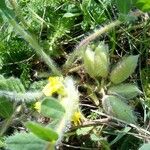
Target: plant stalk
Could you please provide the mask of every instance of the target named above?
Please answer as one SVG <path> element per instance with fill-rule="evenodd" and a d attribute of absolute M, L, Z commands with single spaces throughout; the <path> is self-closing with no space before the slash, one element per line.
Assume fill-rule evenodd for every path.
<path fill-rule="evenodd" d="M 88 36 L 80 42 L 80 44 L 76 47 L 74 51 L 69 57 L 67 61 L 66 60 L 65 68 L 69 68 L 72 64 L 76 57 L 79 53 L 79 49 L 80 50 L 80 54 L 84 49 L 84 47 L 85 47 L 92 41 L 101 35 L 107 32 L 113 28 L 120 25 L 122 22 L 119 20 L 117 20 L 110 23 L 111 24 L 106 25 L 103 27 L 99 29 L 92 34 Z"/>

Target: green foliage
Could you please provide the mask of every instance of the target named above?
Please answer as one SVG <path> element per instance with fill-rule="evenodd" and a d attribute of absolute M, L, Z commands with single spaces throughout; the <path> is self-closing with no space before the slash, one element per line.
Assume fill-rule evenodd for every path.
<path fill-rule="evenodd" d="M 76 147 L 79 149 L 119 149 L 123 150 L 136 149 L 149 138 L 150 134 L 148 130 L 143 129 L 148 126 L 149 96 L 149 73 L 144 69 L 149 67 L 149 61 L 143 56 L 149 56 L 148 47 L 149 43 L 148 32 L 149 28 L 148 13 L 138 17 L 138 21 L 130 23 L 130 12 L 134 15 L 135 5 L 143 11 L 149 11 L 149 2 L 146 0 L 89 0 L 76 1 L 66 0 L 53 0 L 49 1 L 45 0 L 6 0 L 1 0 L 0 3 L 0 32 L 0 73 L 6 77 L 0 76 L 0 137 L 0 146 L 9 150 L 35 150 L 52 150 L 58 144 L 59 149 L 67 149 L 71 147 Z M 47 83 L 44 79 L 53 73 L 64 77 L 63 84 L 66 94 L 62 95 L 58 92 L 51 94 L 55 97 L 46 97 L 42 91 Z M 68 66 L 64 69 L 63 64 L 68 62 L 69 58 L 72 66 L 71 71 Z M 139 64 L 138 69 L 130 79 L 137 65 L 138 57 L 137 53 L 140 53 Z M 41 110 L 36 113 L 34 100 L 40 105 Z M 68 57 L 74 46 L 79 43 L 72 57 Z M 117 64 L 119 54 L 121 58 L 126 52 L 129 56 L 125 57 Z M 28 133 L 16 133 L 16 130 L 22 130 L 26 131 L 26 128 L 30 129 Z M 76 111 L 82 114 L 77 113 L 76 119 L 78 124 L 74 124 L 73 118 Z M 87 35 L 87 31 L 97 28 L 100 24 L 100 27 Z M 125 22 L 129 22 L 121 27 L 119 25 Z M 139 88 L 131 82 L 137 83 L 140 87 Z M 100 41 L 105 41 L 108 47 L 102 42 L 98 43 Z M 81 93 L 79 94 L 76 88 L 77 86 Z M 73 79 L 69 77 L 64 78 L 71 74 Z M 98 113 L 93 113 L 96 108 Z M 83 58 L 83 65 L 80 59 Z M 127 101 L 132 98 L 134 101 Z M 52 71 L 48 71 L 49 66 Z M 142 68 L 142 72 L 137 72 Z M 54 87 L 50 86 L 48 90 Z M 117 25 L 118 29 L 114 29 Z M 77 61 L 73 62 L 77 57 Z M 111 30 L 108 34 L 105 33 Z M 116 67 L 111 67 L 116 64 Z M 58 70 L 57 66 L 61 67 Z M 139 96 L 142 92 L 142 97 Z M 37 59 L 36 53 L 39 57 Z M 78 42 L 83 38 L 80 43 Z"/>
<path fill-rule="evenodd" d="M 21 68 L 22 72 L 20 76 L 20 79 L 26 90 L 27 89 L 28 89 L 31 83 L 31 78 L 30 71 L 31 65 L 29 64 L 21 64 Z"/>
<path fill-rule="evenodd" d="M 91 45 L 86 48 L 85 47 L 85 51 L 83 54 L 84 66 L 87 71 L 91 77 L 99 77 L 99 76 L 103 77 L 107 77 L 108 72 L 109 64 L 108 47 L 107 49 L 106 46 L 99 44 L 101 45 L 96 46 L 95 51 L 95 53 Z M 138 57 L 140 56 L 136 55 L 131 55 L 126 57 L 125 57 L 119 62 L 117 64 L 112 70 L 109 77 L 111 82 L 115 84 L 118 84 L 126 80 L 134 71 L 137 65 Z"/>
<path fill-rule="evenodd" d="M 24 102 L 28 103 L 33 101 L 37 101 L 35 100 L 37 99 L 41 96 L 41 92 L 38 91 L 34 92 L 30 92 L 20 93 L 5 91 L 0 91 L 0 97 L 5 97 L 11 101 L 22 102 Z"/>
<path fill-rule="evenodd" d="M 40 111 L 41 115 L 51 118 L 52 118 L 52 123 L 46 126 L 43 126 L 37 123 L 33 122 L 29 122 L 25 123 L 25 126 L 34 134 L 39 138 L 40 138 L 43 140 L 50 142 L 49 144 L 52 149 L 53 149 L 55 144 L 61 140 L 64 134 L 64 130 L 69 121 L 71 121 L 71 118 L 74 112 L 78 107 L 77 103 L 78 99 L 78 93 L 77 93 L 72 80 L 71 78 L 67 78 L 65 84 L 63 88 L 65 88 L 67 93 L 66 92 L 66 96 L 63 96 L 58 102 L 58 99 L 51 97 L 45 97 L 42 101 L 40 107 L 41 108 Z M 14 147 L 7 142 L 7 138 L 6 141 L 6 143 L 9 147 L 13 149 Z M 15 141 L 16 136 L 12 136 L 12 140 L 14 138 Z M 69 110 L 68 108 L 68 103 L 70 106 Z M 50 127 L 53 126 L 54 130 Z M 57 81 L 56 84 L 55 86 L 57 86 Z M 71 96 L 73 96 L 72 98 L 71 100 Z M 20 145 L 22 144 L 21 142 Z"/>
<path fill-rule="evenodd" d="M 149 150 L 150 148 L 150 143 L 145 143 L 147 144 L 143 144 L 139 149 L 140 150 Z"/>
<path fill-rule="evenodd" d="M 115 143 L 128 133 L 131 129 L 131 127 L 126 127 L 121 131 L 123 132 L 118 133 L 117 137 L 109 144 L 112 145 Z"/>
<path fill-rule="evenodd" d="M 122 120 L 123 120 L 129 123 L 134 123 L 136 122 L 136 118 L 133 113 L 133 110 L 129 107 L 131 106 L 129 106 L 120 99 L 118 97 L 114 96 L 105 95 L 102 100 L 102 104 L 105 111 L 106 112 L 110 115 Z"/>
<path fill-rule="evenodd" d="M 138 7 L 139 8 L 143 11 L 145 12 L 149 12 L 150 10 L 150 1 L 148 0 L 137 0 L 136 4 Z"/>
<path fill-rule="evenodd" d="M 13 91 L 17 93 L 24 93 L 25 91 L 25 89 L 23 85 L 19 79 L 13 77 L 9 78 L 5 78 L 2 76 L 0 76 L 0 90 L 9 91 Z"/>
<path fill-rule="evenodd" d="M 14 110 L 13 109 L 13 103 L 9 101 L 4 97 L 1 97 L 0 100 L 0 117 L 7 118 L 9 118 L 12 114 Z"/>
<path fill-rule="evenodd" d="M 110 87 L 108 90 L 108 94 L 120 95 L 121 96 L 128 99 L 131 99 L 135 97 L 140 94 L 141 94 L 141 92 L 136 85 L 132 84 L 129 84 L 125 83 L 127 84 L 122 84 Z"/>
<path fill-rule="evenodd" d="M 22 41 L 22 39 L 20 38 L 12 38 L 12 39 L 6 42 L 7 41 L 1 42 L 1 52 L 0 50 L 1 59 L 3 60 L 3 64 L 12 63 L 23 61 L 27 59 L 33 55 L 34 54 L 32 49 L 28 46 L 26 42 Z"/>
<path fill-rule="evenodd" d="M 86 49 L 83 57 L 84 61 L 84 65 L 86 69 L 87 72 L 93 77 L 99 77 L 99 76 L 103 77 L 107 77 L 109 69 L 109 64 L 108 47 L 103 43 L 101 43 L 93 50 L 92 46 L 88 46 Z"/>
<path fill-rule="evenodd" d="M 0 148 L 4 147 L 5 145 L 0 139 Z"/>
<path fill-rule="evenodd" d="M 12 38 L 12 39 L 8 41 L 0 42 L 0 56 L 1 64 L 0 62 L 1 67 L 0 72 L 1 74 L 5 74 L 7 76 L 13 76 L 20 77 L 20 75 L 24 72 L 24 68 L 21 66 L 25 63 L 28 63 L 28 59 L 32 58 L 32 57 L 34 54 L 32 49 L 23 41 L 19 38 Z M 31 68 L 30 67 L 29 64 L 26 68 L 27 70 Z"/>
<path fill-rule="evenodd" d="M 117 4 L 118 9 L 121 14 L 127 15 L 131 9 L 135 4 L 136 0 L 115 0 L 116 6 Z"/>
<path fill-rule="evenodd" d="M 20 9 L 24 9 L 26 13 L 24 14 L 27 19 L 26 20 L 27 24 L 30 26 L 30 30 L 35 34 L 35 33 L 39 36 L 41 45 L 44 47 L 44 51 L 48 54 L 55 56 L 56 56 L 62 53 L 58 46 L 60 46 L 60 39 L 63 38 L 67 39 L 66 36 L 70 31 L 73 27 L 74 21 L 75 21 L 75 17 L 65 17 L 65 13 L 74 11 L 72 12 L 76 13 L 79 10 L 73 2 L 69 1 L 63 1 L 59 2 L 55 1 L 50 1 L 50 2 L 42 0 L 43 1 L 30 1 Z M 22 4 L 22 2 L 19 3 Z"/>
<path fill-rule="evenodd" d="M 16 32 L 24 38 L 30 45 L 40 57 L 42 57 L 46 64 L 51 68 L 54 73 L 55 74 L 60 75 L 60 71 L 59 70 L 55 65 L 52 59 L 48 57 L 48 56 L 43 50 L 43 49 L 38 43 L 37 39 L 35 38 L 34 37 L 29 31 L 26 31 L 26 29 L 24 27 L 17 23 L 15 19 L 7 10 L 11 10 L 7 7 L 6 6 L 4 10 L 0 5 L 0 8 L 3 14 L 7 19 L 7 20 L 16 31 Z M 5 10 L 6 8 L 6 12 Z"/>
<path fill-rule="evenodd" d="M 43 116 L 55 119 L 60 119 L 64 116 L 65 112 L 65 110 L 62 105 L 58 102 L 58 100 L 52 97 L 48 97 L 46 98 L 42 101 L 41 108 L 41 113 Z"/>
<path fill-rule="evenodd" d="M 117 84 L 122 82 L 128 78 L 134 71 L 137 65 L 138 57 L 140 56 L 136 55 L 138 56 L 134 56 L 130 55 L 132 56 L 124 57 L 123 60 L 118 63 L 114 69 L 113 67 L 113 71 L 112 69 L 110 76 L 110 80 L 115 84 Z"/>
<path fill-rule="evenodd" d="M 25 88 L 19 79 L 13 77 L 9 78 L 5 78 L 2 76 L 0 76 L 0 97 L 4 97 L 9 100 L 18 101 L 27 101 L 25 102 L 35 101 L 36 98 L 40 97 L 41 93 L 39 91 L 29 92 L 31 91 L 26 92 Z"/>
<path fill-rule="evenodd" d="M 135 17 L 132 13 L 132 10 L 135 8 L 137 0 L 114 0 L 112 1 L 116 4 L 118 12 L 118 16 L 119 20 L 123 21 L 124 22 L 132 22 L 136 20 L 137 18 L 135 14 Z"/>
<path fill-rule="evenodd" d="M 79 135 L 85 135 L 89 134 L 89 133 L 92 129 L 92 127 L 84 127 L 86 128 L 81 128 L 77 129 L 76 134 Z"/>
<path fill-rule="evenodd" d="M 136 117 L 134 116 L 132 108 L 121 100 L 123 98 L 130 99 L 135 97 L 139 94 L 141 94 L 140 90 L 134 85 L 130 84 L 119 84 L 121 83 L 129 77 L 134 71 L 137 65 L 138 57 L 138 55 L 134 56 L 135 55 L 131 55 L 127 57 L 125 57 L 118 63 L 117 64 L 115 68 L 113 68 L 110 74 L 110 78 L 109 76 L 107 77 L 109 69 L 110 63 L 109 65 L 109 60 L 108 49 L 104 44 L 100 43 L 97 47 L 97 45 L 92 47 L 90 44 L 90 46 L 86 48 L 85 52 L 83 54 L 84 66 L 86 70 L 92 78 L 96 78 L 101 77 L 100 76 L 104 78 L 102 79 L 100 84 L 99 81 L 97 81 L 100 86 L 101 83 L 100 89 L 99 89 L 103 97 L 102 100 L 102 105 L 106 113 L 113 116 L 126 121 L 130 123 L 135 123 L 136 121 Z M 110 84 L 118 84 L 118 85 L 107 88 L 105 80 L 106 80 L 106 76 L 112 83 Z M 111 95 L 106 95 L 105 93 L 109 94 Z M 92 50 L 95 49 L 95 52 Z"/>
<path fill-rule="evenodd" d="M 29 90 L 32 91 L 38 91 L 36 90 L 41 91 L 43 89 L 47 82 L 47 80 L 39 80 L 41 81 L 36 81 L 31 84 L 30 85 Z"/>
<path fill-rule="evenodd" d="M 41 126 L 41 125 L 34 122 L 27 122 L 26 125 L 27 128 L 34 134 L 41 139 L 47 141 L 51 142 L 52 141 L 56 141 L 58 138 L 58 134 L 54 131 L 52 129 Z"/>
<path fill-rule="evenodd" d="M 149 66 L 148 66 L 142 70 L 141 71 L 141 79 L 143 86 L 143 91 L 146 98 L 145 101 L 149 108 L 150 106 L 150 100 L 149 102 L 150 94 L 150 75 L 149 77 L 150 71 Z"/>
<path fill-rule="evenodd" d="M 15 134 L 6 138 L 6 145 L 7 149 L 12 150 L 20 150 L 18 149 L 27 150 L 34 150 L 32 149 L 40 150 L 44 150 L 46 149 L 46 145 L 49 143 L 46 141 L 42 140 L 36 136 L 30 133 L 15 133 Z"/>
<path fill-rule="evenodd" d="M 106 21 L 107 17 L 107 16 L 109 12 L 107 8 L 110 7 L 111 3 L 111 0 L 96 1 L 94 0 L 83 0 L 81 6 L 80 6 L 82 11 L 83 17 L 82 28 L 85 29 L 89 28 L 93 28 L 97 25 L 101 24 L 102 22 Z"/>
<path fill-rule="evenodd" d="M 1 8 L 0 12 L 1 14 L 2 12 L 1 11 L 3 11 L 5 15 L 9 18 L 12 18 L 10 17 L 14 16 L 14 14 L 12 10 L 7 7 L 6 2 L 5 0 L 1 0 L 0 5 L 0 10 Z M 8 1 L 8 3 L 9 3 L 9 2 Z"/>

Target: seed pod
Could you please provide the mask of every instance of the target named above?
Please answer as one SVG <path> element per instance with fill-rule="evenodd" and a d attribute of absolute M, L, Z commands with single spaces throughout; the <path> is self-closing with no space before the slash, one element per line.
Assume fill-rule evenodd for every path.
<path fill-rule="evenodd" d="M 122 82 L 128 78 L 134 71 L 137 65 L 138 57 L 140 56 L 136 55 L 131 55 L 127 57 L 125 57 L 121 62 L 120 61 L 117 65 L 112 71 L 110 75 L 110 80 L 115 84 L 121 83 Z"/>
<path fill-rule="evenodd" d="M 107 77 L 109 68 L 109 60 L 108 49 L 108 45 L 107 47 L 104 43 L 100 43 L 96 48 L 95 51 L 95 55 L 94 62 L 95 72 L 96 76 Z"/>
<path fill-rule="evenodd" d="M 91 51 L 93 50 L 89 47 L 87 47 L 87 49 L 85 51 L 83 58 L 84 62 L 84 66 L 86 70 L 91 77 L 92 77 L 96 76 L 94 74 L 94 51 Z"/>
<path fill-rule="evenodd" d="M 133 112 L 130 106 L 129 106 L 118 98 L 119 97 L 113 96 L 111 96 L 105 95 L 102 100 L 102 104 L 104 109 L 106 113 L 117 118 L 125 121 L 129 123 L 134 123 L 136 122 L 136 118 L 133 114 Z"/>
<path fill-rule="evenodd" d="M 119 85 L 113 86 L 108 89 L 108 94 L 112 94 L 120 96 L 119 95 L 122 97 L 129 99 L 133 98 L 142 93 L 138 88 L 136 85 L 132 84 L 121 84 Z"/>

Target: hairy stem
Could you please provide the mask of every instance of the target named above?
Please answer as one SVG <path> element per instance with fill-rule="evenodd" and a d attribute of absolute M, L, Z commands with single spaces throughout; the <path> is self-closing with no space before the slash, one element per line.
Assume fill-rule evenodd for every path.
<path fill-rule="evenodd" d="M 58 69 L 51 58 L 47 55 L 39 45 L 37 41 L 29 34 L 19 25 L 14 21 L 16 20 L 11 20 L 9 21 L 11 24 L 16 30 L 20 35 L 22 35 L 23 38 L 30 44 L 33 49 L 35 49 L 35 50 L 38 55 L 39 56 L 40 56 L 51 69 L 54 74 L 57 75 L 61 75 L 60 71 Z"/>
<path fill-rule="evenodd" d="M 114 21 L 107 25 L 99 29 L 92 34 L 88 36 L 80 42 L 80 43 L 76 48 L 72 54 L 70 56 L 67 61 L 65 65 L 65 68 L 69 68 L 75 59 L 78 54 L 79 54 L 79 49 L 80 51 L 80 52 L 84 50 L 84 46 L 85 47 L 92 41 L 104 33 L 108 32 L 110 30 L 115 27 L 120 25 L 122 22 L 119 20 L 115 20 L 117 21 Z"/>
<path fill-rule="evenodd" d="M 14 117 L 14 115 L 13 115 L 5 121 L 0 131 L 0 137 L 4 136 L 3 135 L 6 131 L 12 122 L 12 121 Z"/>
<path fill-rule="evenodd" d="M 8 118 L 7 118 L 2 126 L 1 130 L 0 131 L 0 137 L 4 136 L 3 135 L 7 130 L 15 117 L 17 113 L 17 111 L 14 111 L 12 115 Z M 14 109 L 16 109 L 16 107 L 17 103 L 14 103 Z"/>

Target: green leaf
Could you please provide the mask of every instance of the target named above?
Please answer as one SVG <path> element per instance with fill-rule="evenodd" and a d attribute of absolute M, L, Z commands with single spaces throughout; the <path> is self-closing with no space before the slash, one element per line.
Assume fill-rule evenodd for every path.
<path fill-rule="evenodd" d="M 7 101 L 9 100 L 4 97 L 1 97 L 0 100 L 0 116 L 4 118 L 9 118 L 13 113 L 13 103 L 9 101 Z"/>
<path fill-rule="evenodd" d="M 0 148 L 4 147 L 5 145 L 5 143 L 0 140 Z"/>
<path fill-rule="evenodd" d="M 102 104 L 104 109 L 106 113 L 117 118 L 125 121 L 129 123 L 136 123 L 136 118 L 133 113 L 133 112 L 130 106 L 129 106 L 118 98 L 119 97 L 109 95 L 105 95 L 102 100 Z"/>
<path fill-rule="evenodd" d="M 56 130 L 60 124 L 62 120 L 58 119 L 56 119 L 51 122 L 45 127 L 50 128 L 52 128 L 50 129 Z"/>
<path fill-rule="evenodd" d="M 47 141 L 51 142 L 49 141 L 54 141 L 58 139 L 58 135 L 55 131 L 50 128 L 44 127 L 39 124 L 32 122 L 27 122 L 25 125 L 30 131 L 38 137 L 43 140 Z"/>
<path fill-rule="evenodd" d="M 90 136 L 91 140 L 97 142 L 97 141 L 101 141 L 103 139 L 101 137 L 94 134 L 90 134 Z"/>
<path fill-rule="evenodd" d="M 146 12 L 150 11 L 150 0 L 137 0 L 137 3 L 136 4 L 138 8 L 145 12 Z"/>
<path fill-rule="evenodd" d="M 17 92 L 18 94 L 18 92 L 23 93 L 25 92 L 25 89 L 21 81 L 19 81 L 21 80 L 13 77 L 9 78 L 5 78 L 2 76 L 0 76 L 0 90 L 13 91 Z"/>
<path fill-rule="evenodd" d="M 96 142 L 100 142 L 100 143 L 102 147 L 101 149 L 106 150 L 110 150 L 110 146 L 109 143 L 105 140 L 106 139 L 102 137 L 95 134 L 90 134 L 90 137 L 92 141 Z"/>
<path fill-rule="evenodd" d="M 125 127 L 122 131 L 121 133 L 117 133 L 117 137 L 112 141 L 111 141 L 110 145 L 113 145 L 114 144 L 119 140 L 131 130 L 131 127 Z"/>
<path fill-rule="evenodd" d="M 43 140 L 42 140 L 34 135 L 30 133 L 16 133 L 15 135 L 9 136 L 7 137 L 5 143 L 6 141 L 6 148 L 10 150 L 45 150 L 48 144 L 48 142 Z"/>
<path fill-rule="evenodd" d="M 81 128 L 77 129 L 76 134 L 79 135 L 85 135 L 89 134 L 89 132 L 94 128 L 92 127 L 83 127 L 85 128 Z"/>
<path fill-rule="evenodd" d="M 132 84 L 122 84 L 114 86 L 113 86 L 108 89 L 108 94 L 112 94 L 116 95 L 129 99 L 133 98 L 142 93 L 138 88 L 136 85 Z"/>
<path fill-rule="evenodd" d="M 140 150 L 150 150 L 150 143 L 145 143 L 147 144 L 143 144 L 139 149 Z"/>
<path fill-rule="evenodd" d="M 41 96 L 42 93 L 38 91 L 33 92 L 29 92 L 23 93 L 12 92 L 1 90 L 0 91 L 0 98 L 3 97 L 7 98 L 9 100 L 14 101 L 29 102 L 34 101 Z"/>
<path fill-rule="evenodd" d="M 13 15 L 14 17 L 14 15 L 13 11 L 6 6 L 6 1 L 5 0 L 1 0 L 0 3 L 0 11 L 1 9 L 3 13 L 9 18 L 11 18 Z"/>
<path fill-rule="evenodd" d="M 129 12 L 133 6 L 135 4 L 136 0 L 115 0 L 115 2 L 119 11 L 119 13 L 124 14 L 128 14 Z"/>
<path fill-rule="evenodd" d="M 41 96 L 41 91 L 27 92 L 26 91 L 24 86 L 20 80 L 20 79 L 12 77 L 8 78 L 4 78 L 3 76 L 0 76 L 0 98 L 3 97 L 7 98 L 9 100 L 19 101 L 23 101 L 28 102 L 33 101 L 37 98 Z"/>
<path fill-rule="evenodd" d="M 5 4 L 4 0 L 2 0 L 2 6 L 3 4 L 4 8 L 0 5 L 0 9 L 2 13 L 7 19 L 7 20 L 11 26 L 15 29 L 16 33 L 18 33 L 20 35 L 27 41 L 40 57 L 42 57 L 45 62 L 54 73 L 54 74 L 58 75 L 62 74 L 61 73 L 52 59 L 44 52 L 42 47 L 41 47 L 36 39 L 36 38 L 33 37 L 32 34 L 28 33 L 30 32 L 28 31 L 15 20 L 15 16 L 13 15 L 13 11 L 7 8 Z"/>
<path fill-rule="evenodd" d="M 121 83 L 122 82 L 128 78 L 134 71 L 137 65 L 139 55 L 131 55 L 127 57 L 124 57 L 122 61 L 120 61 L 112 71 L 110 75 L 110 80 L 115 84 Z"/>
<path fill-rule="evenodd" d="M 100 142 L 104 150 L 111 150 L 110 147 L 109 143 L 105 140 L 101 140 Z"/>
<path fill-rule="evenodd" d="M 42 101 L 41 108 L 41 114 L 45 116 L 46 117 L 50 117 L 55 119 L 59 119 L 63 117 L 65 113 L 65 109 L 64 108 L 58 101 L 58 100 L 52 97 L 47 97 Z"/>

